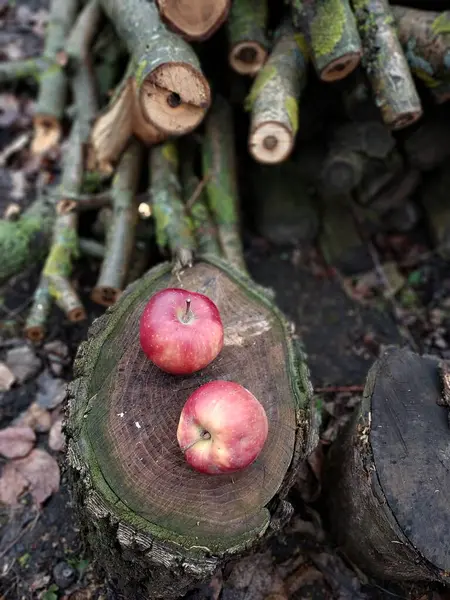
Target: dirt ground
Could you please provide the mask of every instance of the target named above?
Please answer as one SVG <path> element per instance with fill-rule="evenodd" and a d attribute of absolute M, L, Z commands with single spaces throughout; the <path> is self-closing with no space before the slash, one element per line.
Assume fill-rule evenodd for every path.
<path fill-rule="evenodd" d="M 377 283 L 373 294 L 361 298 L 336 272 L 326 268 L 313 246 L 273 247 L 250 228 L 246 233 L 246 256 L 250 272 L 257 282 L 274 289 L 278 305 L 294 323 L 304 342 L 316 393 L 322 395 L 329 415 L 328 431 L 331 438 L 341 420 L 346 418 L 357 403 L 369 368 L 385 344 L 410 345 L 417 351 L 450 357 L 448 323 L 450 315 L 450 271 L 447 263 L 438 257 L 421 229 L 389 241 L 403 249 L 395 255 L 400 263 L 407 253 L 410 260 L 404 294 L 400 297 L 387 294 L 383 281 Z M 33 349 L 23 341 L 21 333 L 27 308 L 39 275 L 38 270 L 29 270 L 0 291 L 0 361 L 7 361 L 9 351 L 17 351 L 18 363 L 27 370 L 11 389 L 0 393 L 0 429 L 31 413 L 30 407 L 38 405 L 41 409 L 37 431 L 36 447 L 43 450 L 59 465 L 60 479 L 38 508 L 32 492 L 23 495 L 17 508 L 0 508 L 0 600 L 106 599 L 115 597 L 105 587 L 101 574 L 94 571 L 92 558 L 80 539 L 67 486 L 62 448 L 49 434 L 60 420 L 64 401 L 61 384 L 71 379 L 71 364 L 78 345 L 86 336 L 88 324 L 103 311 L 88 299 L 99 262 L 82 259 L 73 275 L 89 315 L 88 323 L 70 325 L 56 308 L 52 314 L 45 343 Z M 370 580 L 344 561 L 324 530 L 320 517 L 320 502 L 306 509 L 293 493 L 292 500 L 299 511 L 285 536 L 272 544 L 272 554 L 280 563 L 288 556 L 295 557 L 295 570 L 290 575 L 292 582 L 292 597 L 299 600 L 314 599 L 410 598 L 437 600 L 447 598 L 441 590 L 397 586 Z M 5 22 L 0 37 L 1 59 L 37 54 L 42 46 L 41 9 L 45 10 L 46 2 L 19 0 L 16 4 L 15 19 Z M 0 106 L 0 152 L 19 134 L 32 126 L 27 97 L 20 87 L 13 92 L 21 107 L 8 103 L 3 95 Z M 25 207 L 34 193 L 32 178 L 26 192 L 20 193 L 9 182 L 7 169 L 0 168 L 0 214 L 13 199 Z M 189 594 L 191 600 L 219 599 L 220 582 L 215 581 Z M 251 589 L 235 597 L 224 585 L 222 600 L 253 600 Z M 0 0 L 0 16 L 8 3 Z M 4 469 L 8 460 L 0 459 Z M 374 271 L 379 266 L 374 256 Z"/>

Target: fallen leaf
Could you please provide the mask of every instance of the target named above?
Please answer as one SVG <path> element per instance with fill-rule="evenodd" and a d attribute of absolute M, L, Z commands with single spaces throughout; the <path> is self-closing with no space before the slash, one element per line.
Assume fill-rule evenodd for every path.
<path fill-rule="evenodd" d="M 61 416 L 59 419 L 54 422 L 50 430 L 49 435 L 48 443 L 50 448 L 55 451 L 64 451 L 66 442 L 64 433 L 62 432 L 62 428 L 63 420 Z"/>
<path fill-rule="evenodd" d="M 4 465 L 0 478 L 0 503 L 9 506 L 16 506 L 18 503 L 18 499 L 28 486 L 28 481 L 20 472 L 16 470 L 12 462 L 11 462 Z"/>
<path fill-rule="evenodd" d="M 29 427 L 12 426 L 4 429 L 0 430 L 0 454 L 8 458 L 21 458 L 27 455 L 33 448 L 36 440 L 36 436 L 33 430 Z"/>
<path fill-rule="evenodd" d="M 35 376 L 41 367 L 41 361 L 35 354 L 34 350 L 29 345 L 21 345 L 11 349 L 7 352 L 5 361 L 7 365 L 16 377 L 19 383 L 23 383 Z"/>
<path fill-rule="evenodd" d="M 28 482 L 28 488 L 35 502 L 42 505 L 54 492 L 58 491 L 60 483 L 60 471 L 57 461 L 49 454 L 45 451 L 40 449 L 33 449 L 29 455 L 24 458 L 14 460 L 11 463 L 14 467 Z"/>
<path fill-rule="evenodd" d="M 52 422 L 51 414 L 45 409 L 38 405 L 37 402 L 33 402 L 26 411 L 21 414 L 14 422 L 14 426 L 27 426 L 40 433 L 48 432 L 51 428 Z"/>
<path fill-rule="evenodd" d="M 16 380 L 16 378 L 12 372 L 6 364 L 0 361 L 0 391 L 6 391 L 10 389 Z"/>

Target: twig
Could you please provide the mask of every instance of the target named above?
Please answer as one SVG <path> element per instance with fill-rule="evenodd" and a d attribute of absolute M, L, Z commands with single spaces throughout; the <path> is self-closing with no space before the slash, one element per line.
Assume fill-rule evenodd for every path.
<path fill-rule="evenodd" d="M 337 386 L 315 387 L 314 390 L 315 393 L 362 393 L 364 390 L 364 385 L 350 385 L 346 386 Z"/>

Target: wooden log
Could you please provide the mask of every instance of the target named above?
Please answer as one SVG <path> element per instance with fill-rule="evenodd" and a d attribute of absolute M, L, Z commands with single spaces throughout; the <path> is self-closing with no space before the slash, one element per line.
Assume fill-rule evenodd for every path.
<path fill-rule="evenodd" d="M 206 179 L 206 189 L 208 204 L 213 220 L 217 227 L 218 238 L 223 256 L 229 263 L 243 272 L 247 271 L 243 254 L 243 246 L 240 233 L 239 194 L 237 179 L 236 153 L 234 131 L 234 125 L 231 108 L 225 99 L 221 97 L 216 97 L 205 124 L 205 137 L 202 147 L 202 153 L 203 175 Z"/>
<path fill-rule="evenodd" d="M 443 390 L 437 358 L 422 357 L 406 349 L 391 347 L 385 350 L 369 372 L 361 405 L 346 429 L 333 445 L 327 458 L 324 486 L 332 532 L 336 541 L 346 556 L 368 574 L 384 579 L 401 580 L 434 580 L 448 583 L 450 567 L 450 541 L 444 533 L 450 524 L 447 489 L 450 484 L 449 472 L 446 465 L 449 432 L 448 409 L 438 405 L 442 398 Z"/>
<path fill-rule="evenodd" d="M 428 115 L 421 124 L 419 128 L 415 129 L 404 142 L 403 146 L 409 162 L 414 167 L 424 171 L 429 171 L 439 166 L 450 157 L 450 119 L 446 113 L 440 111 L 435 115 Z"/>
<path fill-rule="evenodd" d="M 363 65 L 370 81 L 375 98 L 375 103 L 379 107 L 384 122 L 393 129 L 400 129 L 410 125 L 421 117 L 423 110 L 407 61 L 396 33 L 393 16 L 387 0 L 353 0 L 353 5 L 363 46 L 364 54 Z"/>
<path fill-rule="evenodd" d="M 46 331 L 46 323 L 51 309 L 52 301 L 51 296 L 49 292 L 48 283 L 45 277 L 41 276 L 38 286 L 34 292 L 32 305 L 28 313 L 24 331 L 26 337 L 31 341 L 37 343 L 41 342 L 44 339 Z"/>
<path fill-rule="evenodd" d="M 251 172 L 252 192 L 257 201 L 255 209 L 255 222 L 258 233 L 274 244 L 282 246 L 303 244 L 313 242 L 319 230 L 319 219 L 317 205 L 310 186 L 301 176 L 298 170 L 297 161 L 288 161 L 279 165 L 261 166 L 257 165 Z"/>
<path fill-rule="evenodd" d="M 71 484 L 85 540 L 89 542 L 97 562 L 106 569 L 110 581 L 129 600 L 180 597 L 196 582 L 209 578 L 225 562 L 262 543 L 284 524 L 293 510 L 285 499 L 311 447 L 308 442 L 317 435 L 315 409 L 310 402 L 312 389 L 303 353 L 293 338 L 283 317 L 255 283 L 220 259 L 204 258 L 178 276 L 172 274 L 172 264 L 164 263 L 152 269 L 124 292 L 119 301 L 91 327 L 88 341 L 80 345 L 75 366 L 75 381 L 71 384 L 67 428 Z M 230 475 L 206 476 L 191 469 L 185 461 L 176 441 L 176 428 L 182 406 L 191 392 L 205 381 L 218 378 L 236 380 L 253 392 L 264 405 L 269 419 L 269 439 L 255 463 L 243 471 Z M 159 370 L 145 357 L 137 341 L 141 313 L 147 301 L 159 289 L 180 286 L 206 294 L 217 303 L 224 324 L 225 342 L 223 351 L 212 364 L 200 372 L 187 377 L 171 377 Z"/>
<path fill-rule="evenodd" d="M 120 160 L 113 180 L 111 193 L 113 210 L 112 219 L 107 234 L 105 255 L 97 282 L 91 295 L 93 301 L 104 306 L 110 306 L 116 302 L 124 288 L 131 258 L 135 243 L 135 232 L 138 219 L 138 209 L 135 199 L 142 164 L 143 150 L 141 143 L 137 139 L 132 139 Z"/>
<path fill-rule="evenodd" d="M 162 253 L 169 249 L 174 263 L 174 270 L 177 271 L 192 266 L 195 243 L 192 226 L 192 222 L 187 212 L 182 196 L 182 190 L 178 174 L 179 161 L 177 145 L 172 140 L 154 148 L 150 152 L 149 166 L 151 182 L 149 190 L 156 227 L 156 241 Z"/>
<path fill-rule="evenodd" d="M 439 12 L 428 10 L 419 10 L 405 7 L 393 6 L 392 11 L 397 27 L 399 39 L 404 49 L 410 67 L 414 75 L 423 81 L 425 85 L 440 96 L 442 102 L 450 98 L 448 87 L 450 83 L 450 66 L 448 60 L 450 48 L 450 11 Z M 447 87 L 447 94 L 442 92 Z"/>
<path fill-rule="evenodd" d="M 132 57 L 130 73 L 135 85 L 134 94 L 140 107 L 143 118 L 148 121 L 158 130 L 168 134 L 180 135 L 192 130 L 200 124 L 210 104 L 210 91 L 208 83 L 201 70 L 198 59 L 191 47 L 181 38 L 168 30 L 161 22 L 158 10 L 155 5 L 147 0 L 101 0 L 102 7 L 115 26 L 120 37 L 126 45 Z"/>
<path fill-rule="evenodd" d="M 258 75 L 252 87 L 246 102 L 246 108 L 251 111 L 251 123 L 249 137 L 249 150 L 252 156 L 261 163 L 273 164 L 278 163 L 286 159 L 292 151 L 299 124 L 299 102 L 301 93 L 306 83 L 308 52 L 307 44 L 303 35 L 297 33 L 289 23 L 283 22 L 276 32 L 273 49 L 268 60 Z"/>
<path fill-rule="evenodd" d="M 47 28 L 44 52 L 44 56 L 50 61 L 51 66 L 41 73 L 38 98 L 36 103 L 33 121 L 34 125 L 34 136 L 32 141 L 31 148 L 33 154 L 42 154 L 60 142 L 62 133 L 61 122 L 66 106 L 68 91 L 68 78 L 61 63 L 65 43 L 76 17 L 79 5 L 79 0 L 69 0 L 65 3 L 58 0 L 52 0 L 50 9 L 49 22 Z"/>
<path fill-rule="evenodd" d="M 57 208 L 57 215 L 54 225 L 52 243 L 42 273 L 47 282 L 49 293 L 57 305 L 66 315 L 69 320 L 73 322 L 84 320 L 87 316 L 82 303 L 70 280 L 74 260 L 78 257 L 78 213 L 73 210 L 74 202 L 70 197 L 80 192 L 83 174 L 83 148 L 80 129 L 76 122 L 72 127 L 64 160 L 63 172 L 61 186 L 61 199 Z M 65 197 L 66 192 L 70 198 Z"/>
<path fill-rule="evenodd" d="M 365 241 L 362 237 L 351 209 L 351 200 L 348 196 L 339 198 L 323 198 L 321 205 L 321 230 L 319 236 L 319 245 L 325 261 L 344 275 L 351 275 L 371 270 L 374 265 Z"/>
<path fill-rule="evenodd" d="M 156 0 L 160 13 L 161 17 L 167 24 L 169 28 L 183 36 L 187 40 L 205 40 L 212 36 L 228 17 L 231 0 Z"/>
<path fill-rule="evenodd" d="M 420 202 L 424 212 L 431 239 L 435 246 L 435 252 L 447 261 L 450 257 L 450 207 L 448 201 L 448 187 L 450 184 L 450 177 L 448 173 L 448 162 L 422 186 L 420 193 Z"/>
<path fill-rule="evenodd" d="M 256 75 L 263 66 L 267 58 L 269 45 L 266 32 L 268 17 L 268 0 L 234 0 L 231 5 L 229 17 L 227 24 L 229 43 L 229 63 L 236 72 L 242 75 Z"/>
<path fill-rule="evenodd" d="M 310 49 L 312 62 L 320 78 L 324 81 L 331 82 L 345 78 L 356 69 L 360 62 L 362 54 L 362 46 L 355 19 L 348 0 L 291 0 L 294 23 L 306 34 Z"/>

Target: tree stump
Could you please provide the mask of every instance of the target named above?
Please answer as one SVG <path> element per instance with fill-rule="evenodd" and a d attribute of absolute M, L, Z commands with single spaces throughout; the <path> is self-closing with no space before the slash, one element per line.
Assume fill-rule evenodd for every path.
<path fill-rule="evenodd" d="M 434 580 L 448 583 L 450 568 L 450 515 L 448 499 L 450 489 L 449 454 L 450 435 L 447 408 L 440 406 L 442 391 L 439 362 L 436 358 L 418 355 L 405 349 L 389 347 L 369 372 L 361 406 L 343 434 L 331 448 L 326 471 L 325 488 L 332 531 L 340 547 L 349 559 L 369 574 L 385 579 L 402 580 Z"/>
<path fill-rule="evenodd" d="M 96 558 L 105 569 L 113 585 L 125 593 L 126 598 L 177 598 L 199 581 L 209 578 L 225 561 L 261 544 L 289 518 L 292 508 L 285 498 L 298 471 L 317 440 L 316 418 L 310 404 L 312 391 L 304 356 L 289 325 L 262 288 L 220 259 L 205 256 L 180 275 L 173 275 L 169 262 L 157 266 L 128 288 L 117 303 L 92 325 L 88 340 L 80 346 L 75 364 L 75 379 L 70 386 L 67 429 L 69 462 L 74 498 L 84 532 Z M 189 395 L 199 386 L 213 379 L 232 379 L 250 389 L 264 406 L 269 420 L 269 436 L 262 453 L 248 469 L 231 475 L 206 476 L 196 472 L 187 465 L 177 444 L 176 431 L 181 410 Z M 218 304 L 225 330 L 224 348 L 218 358 L 204 370 L 186 377 L 171 376 L 161 371 L 146 358 L 139 345 L 139 320 L 146 302 L 159 289 L 179 286 L 206 294 Z"/>

